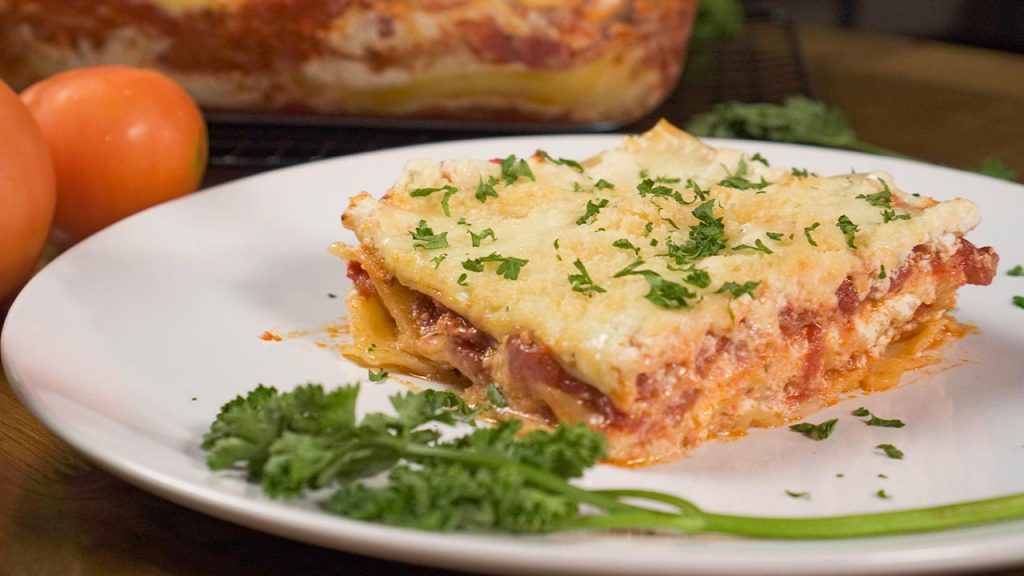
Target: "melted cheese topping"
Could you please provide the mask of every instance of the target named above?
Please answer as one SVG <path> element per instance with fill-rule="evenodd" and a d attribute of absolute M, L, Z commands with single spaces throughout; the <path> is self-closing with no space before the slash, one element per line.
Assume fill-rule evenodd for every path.
<path fill-rule="evenodd" d="M 795 177 L 787 170 L 772 169 L 734 150 L 713 148 L 664 122 L 643 136 L 627 137 L 621 147 L 582 162 L 583 172 L 536 157 L 527 160 L 536 180 L 521 178 L 506 186 L 496 162 L 469 159 L 410 162 L 397 183 L 379 202 L 366 193 L 354 199 L 344 219 L 365 247 L 374 251 L 400 283 L 435 299 L 498 339 L 527 330 L 547 345 L 567 370 L 607 395 L 620 407 L 628 407 L 636 397 L 636 378 L 675 360 L 692 357 L 706 333 L 726 335 L 736 326 L 777 332 L 780 308 L 828 310 L 837 306 L 836 290 L 848 276 L 859 294 L 884 293 L 890 279 L 879 271 L 896 271 L 915 245 L 931 244 L 948 253 L 955 239 L 978 224 L 977 206 L 963 198 L 942 203 L 902 193 L 885 173 Z M 692 179 L 714 199 L 713 217 L 722 219 L 726 248 L 695 263 L 712 278 L 706 289 L 685 283 L 685 275 L 666 254 L 666 243 L 683 244 L 697 221 L 692 212 L 701 203 L 684 183 Z M 697 294 L 686 308 L 661 308 L 645 298 L 651 287 L 642 275 L 613 277 L 639 257 L 631 250 L 612 246 L 622 238 L 639 248 L 642 267 Z M 514 281 L 495 273 L 498 263 L 485 263 L 483 272 L 468 271 L 461 263 L 492 254 L 528 260 Z M 423 220 L 435 234 L 446 234 L 448 248 L 429 250 L 414 247 L 412 233 Z M 644 176 L 663 179 L 688 205 L 666 197 L 642 196 L 637 189 Z M 894 211 L 911 217 L 884 222 L 882 208 L 861 197 L 883 192 L 883 180 L 891 190 Z M 573 262 L 579 260 L 603 292 L 589 295 L 572 290 L 569 275 L 578 274 Z M 718 186 L 727 175 L 745 172 L 747 181 L 769 183 L 761 190 Z M 755 293 L 735 298 L 719 290 L 725 282 L 758 282 Z M 449 200 L 450 217 L 443 214 L 440 191 L 427 196 L 411 197 L 413 189 L 456 187 Z M 474 194 L 479 184 L 493 177 L 498 196 L 479 201 Z M 852 249 L 837 222 L 842 215 L 858 226 Z M 589 222 L 578 224 L 589 204 L 608 202 Z M 494 232 L 474 248 L 470 232 L 480 234 L 487 228 Z M 759 242 L 771 252 L 737 247 Z M 804 230 L 817 224 L 809 233 L 818 246 L 810 244 Z M 596 187 L 602 178 L 615 188 Z"/>

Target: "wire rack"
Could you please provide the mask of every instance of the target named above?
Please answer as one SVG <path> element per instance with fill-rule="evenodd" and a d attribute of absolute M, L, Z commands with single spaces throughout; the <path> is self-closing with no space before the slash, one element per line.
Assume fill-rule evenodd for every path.
<path fill-rule="evenodd" d="M 552 125 L 535 130 L 529 126 L 469 126 L 440 122 L 422 122 L 415 125 L 399 122 L 375 122 L 338 118 L 309 118 L 222 114 L 209 116 L 211 174 L 218 180 L 330 157 L 391 147 L 457 139 L 539 131 L 552 132 Z M 750 14 L 742 34 L 728 41 L 691 47 L 683 75 L 677 87 L 664 103 L 643 119 L 624 126 L 602 125 L 554 127 L 560 132 L 592 132 L 616 129 L 631 133 L 645 130 L 662 117 L 681 125 L 694 114 L 708 110 L 717 103 L 732 100 L 744 102 L 778 102 L 792 93 L 813 96 L 811 83 L 804 67 L 794 24 L 783 10 L 760 9 Z"/>

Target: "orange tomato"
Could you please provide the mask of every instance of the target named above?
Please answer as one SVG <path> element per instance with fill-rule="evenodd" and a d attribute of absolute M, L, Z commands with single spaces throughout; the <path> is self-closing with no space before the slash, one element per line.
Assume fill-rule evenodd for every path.
<path fill-rule="evenodd" d="M 50 147 L 57 175 L 57 203 L 51 239 L 60 246 L 67 246 L 129 215 L 159 203 L 195 191 L 202 180 L 208 156 L 206 127 L 201 113 L 193 99 L 173 80 L 158 71 L 115 65 L 70 70 L 41 81 L 23 91 L 20 96 L 36 118 Z"/>
<path fill-rule="evenodd" d="M 47 237 L 53 215 L 56 195 L 54 168 L 42 133 L 28 110 L 9 87 L 0 80 L 0 309 L 11 299 L 33 272 Z"/>

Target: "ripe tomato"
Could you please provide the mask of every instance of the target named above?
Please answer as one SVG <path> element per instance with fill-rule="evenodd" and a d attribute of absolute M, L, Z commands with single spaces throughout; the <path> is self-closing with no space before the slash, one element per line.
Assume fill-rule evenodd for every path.
<path fill-rule="evenodd" d="M 54 168 L 43 135 L 28 110 L 9 87 L 0 80 L 0 173 L 0 310 L 12 297 L 33 272 L 47 237 L 53 215 L 56 195 Z"/>
<path fill-rule="evenodd" d="M 21 97 L 36 118 L 49 144 L 57 174 L 57 202 L 52 238 L 58 245 L 69 245 L 123 218 L 150 206 L 194 191 L 200 184 L 207 161 L 207 133 L 202 115 L 192 98 L 174 81 L 158 71 L 115 65 L 70 70 L 41 81 L 23 91 Z"/>

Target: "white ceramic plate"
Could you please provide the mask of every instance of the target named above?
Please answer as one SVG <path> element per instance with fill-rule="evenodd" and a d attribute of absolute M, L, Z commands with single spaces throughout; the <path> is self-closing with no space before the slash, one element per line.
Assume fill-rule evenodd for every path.
<path fill-rule="evenodd" d="M 423 157 L 530 155 L 539 146 L 558 156 L 581 157 L 618 143 L 613 135 L 489 139 L 398 149 L 319 162 L 234 182 L 149 210 L 105 230 L 62 255 L 34 278 L 11 308 L 1 342 L 4 367 L 21 400 L 53 431 L 99 465 L 146 489 L 209 514 L 294 539 L 395 560 L 478 571 L 565 574 L 819 574 L 926 572 L 1000 566 L 1024 561 L 1024 521 L 911 536 L 839 541 L 791 542 L 712 537 L 569 534 L 534 537 L 445 535 L 389 528 L 330 516 L 309 505 L 271 501 L 234 476 L 211 474 L 197 443 L 224 401 L 263 382 L 283 389 L 310 380 L 333 386 L 366 377 L 366 371 L 316 344 L 326 336 L 314 330 L 277 342 L 260 339 L 265 330 L 280 333 L 320 327 L 344 315 L 345 265 L 325 251 L 332 241 L 353 239 L 338 220 L 353 193 L 385 191 L 408 159 Z M 892 172 L 901 187 L 939 197 L 966 196 L 980 203 L 985 223 L 970 237 L 979 245 L 995 245 L 1004 262 L 992 287 L 964 287 L 957 318 L 980 329 L 946 348 L 944 364 L 907 376 L 899 389 L 842 402 L 811 419 L 840 418 L 837 432 L 826 442 L 813 442 L 785 429 L 755 431 L 742 440 L 704 445 L 686 460 L 643 469 L 601 467 L 584 479 L 587 486 L 651 488 L 678 493 L 711 511 L 757 515 L 820 515 L 892 510 L 1024 492 L 1024 311 L 1010 305 L 1012 294 L 1024 294 L 1024 279 L 1005 276 L 1005 269 L 1024 260 L 1024 187 L 962 172 L 902 160 L 789 145 L 741 142 L 720 142 L 763 154 L 775 165 L 804 167 L 823 174 L 880 169 Z M 883 417 L 904 419 L 908 425 L 900 430 L 864 426 L 849 414 L 862 404 Z M 401 384 L 364 385 L 362 409 L 380 410 Z M 871 447 L 884 442 L 894 443 L 907 454 L 904 460 L 888 460 Z M 810 491 L 810 500 L 787 497 L 786 490 Z M 881 488 L 893 497 L 885 501 L 874 495 Z"/>

